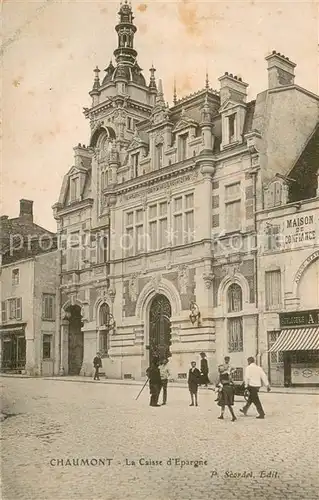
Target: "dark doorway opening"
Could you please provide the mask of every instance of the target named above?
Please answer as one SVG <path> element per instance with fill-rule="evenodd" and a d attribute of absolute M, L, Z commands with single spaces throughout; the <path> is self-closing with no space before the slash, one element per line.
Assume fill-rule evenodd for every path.
<path fill-rule="evenodd" d="M 157 294 L 152 301 L 150 309 L 149 322 L 149 334 L 150 344 L 149 348 L 150 360 L 150 364 L 154 358 L 158 358 L 160 361 L 171 357 L 170 347 L 171 343 L 171 306 L 169 300 L 163 295 Z"/>
<path fill-rule="evenodd" d="M 71 375 L 79 375 L 82 366 L 84 350 L 84 337 L 82 329 L 81 308 L 77 305 L 73 306 L 70 306 L 67 311 L 71 314 L 69 321 L 68 351 L 68 373 Z"/>

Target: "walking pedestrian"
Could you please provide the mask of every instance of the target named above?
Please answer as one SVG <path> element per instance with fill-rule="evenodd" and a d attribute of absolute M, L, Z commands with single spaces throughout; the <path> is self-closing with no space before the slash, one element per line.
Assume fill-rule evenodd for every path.
<path fill-rule="evenodd" d="M 100 380 L 99 375 L 99 370 L 102 366 L 102 362 L 100 353 L 98 351 L 97 353 L 93 360 L 93 364 L 95 371 L 94 376 L 94 380 Z"/>
<path fill-rule="evenodd" d="M 149 384 L 150 394 L 151 396 L 149 405 L 155 407 L 159 407 L 158 400 L 161 387 L 161 380 L 159 368 L 159 363 L 158 358 L 153 358 L 153 359 L 150 366 L 146 371 L 146 373 L 149 379 Z"/>
<path fill-rule="evenodd" d="M 161 389 L 163 389 L 163 401 L 162 405 L 166 405 L 167 399 L 167 390 L 168 380 L 170 376 L 170 373 L 167 365 L 168 363 L 168 359 L 165 359 L 160 363 L 159 368 L 161 380 Z"/>
<path fill-rule="evenodd" d="M 234 404 L 234 386 L 232 380 L 231 375 L 228 369 L 221 365 L 219 368 L 219 379 L 218 383 L 219 391 L 219 395 L 217 400 L 217 404 L 221 407 L 221 414 L 217 419 L 224 419 L 225 406 L 227 406 L 232 417 L 232 422 L 236 421 L 237 419 L 235 415 L 232 407 Z"/>
<path fill-rule="evenodd" d="M 196 366 L 196 362 L 192 360 L 191 364 L 191 368 L 189 369 L 188 382 L 189 391 L 191 396 L 191 402 L 190 406 L 194 406 L 194 398 L 195 400 L 195 406 L 198 406 L 198 398 L 197 400 L 198 387 L 200 384 L 201 373 L 200 372 Z"/>
<path fill-rule="evenodd" d="M 208 377 L 209 370 L 208 366 L 208 362 L 206 358 L 206 354 L 203 352 L 200 353 L 201 359 L 200 367 L 201 373 L 201 384 L 205 385 L 206 388 L 210 382 L 209 378 Z"/>
<path fill-rule="evenodd" d="M 247 360 L 249 365 L 246 367 L 245 374 L 244 378 L 245 386 L 249 391 L 249 396 L 246 405 L 239 411 L 246 416 L 249 408 L 253 402 L 257 410 L 258 414 L 257 419 L 265 419 L 265 413 L 259 398 L 259 390 L 262 385 L 267 386 L 267 393 L 271 390 L 269 382 L 267 377 L 265 373 L 261 367 L 255 364 L 255 361 L 253 357 L 249 357 Z"/>
<path fill-rule="evenodd" d="M 225 372 L 229 373 L 231 379 L 232 379 L 232 375 L 235 370 L 230 364 L 230 357 L 225 355 L 224 359 L 224 363 L 218 366 L 218 377 L 216 382 L 217 396 L 216 400 L 214 401 L 219 401 L 219 398 L 221 394 L 221 390 L 222 388 L 220 384 L 220 373 L 224 373 Z"/>

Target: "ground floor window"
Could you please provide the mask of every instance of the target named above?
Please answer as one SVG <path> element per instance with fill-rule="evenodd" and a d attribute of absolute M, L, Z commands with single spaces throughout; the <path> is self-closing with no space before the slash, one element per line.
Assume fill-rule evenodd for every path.
<path fill-rule="evenodd" d="M 52 349 L 52 335 L 50 334 L 43 334 L 43 340 L 42 344 L 43 348 L 43 359 L 51 359 Z"/>
<path fill-rule="evenodd" d="M 312 350 L 306 351 L 292 351 L 290 357 L 291 363 L 293 364 L 297 364 L 312 363 L 310 364 L 318 363 L 318 369 L 319 367 L 319 350 Z"/>
<path fill-rule="evenodd" d="M 2 342 L 1 371 L 9 371 L 14 370 L 20 371 L 25 369 L 26 357 L 26 346 L 25 335 L 20 335 L 11 334 L 3 337 Z"/>
<path fill-rule="evenodd" d="M 243 324 L 242 317 L 234 317 L 232 318 L 228 318 L 227 323 L 228 321 L 228 352 L 243 352 Z"/>
<path fill-rule="evenodd" d="M 281 332 L 277 330 L 278 331 L 272 331 L 268 332 L 268 349 L 272 349 L 271 348 L 275 343 L 279 337 L 279 336 Z M 283 363 L 283 352 L 271 352 L 270 355 L 270 363 L 273 364 Z"/>
<path fill-rule="evenodd" d="M 109 345 L 109 334 L 108 330 L 101 330 L 99 333 L 99 350 L 102 355 L 107 355 L 108 353 Z"/>

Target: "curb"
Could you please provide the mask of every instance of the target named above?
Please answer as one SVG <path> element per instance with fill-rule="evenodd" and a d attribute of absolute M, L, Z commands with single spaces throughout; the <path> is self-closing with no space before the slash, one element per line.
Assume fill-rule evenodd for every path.
<path fill-rule="evenodd" d="M 50 380 L 54 381 L 80 383 L 96 384 L 99 383 L 89 377 L 77 378 L 68 378 L 67 376 L 45 377 L 37 377 L 25 375 L 13 374 L 15 375 L 0 374 L 0 378 L 11 378 L 45 380 Z M 319 396 L 319 389 L 316 388 L 312 389 L 293 388 L 289 388 L 273 387 L 270 393 L 277 394 L 287 394 L 310 395 L 314 395 Z M 101 379 L 99 382 L 101 384 L 116 385 L 131 386 L 140 386 L 144 385 L 145 381 L 136 380 L 126 381 L 119 379 Z M 188 389 L 187 383 L 170 382 L 170 386 L 178 388 Z M 215 390 L 211 387 L 206 388 L 201 388 L 205 391 L 211 391 Z M 260 393 L 266 394 L 268 391 L 262 389 Z"/>

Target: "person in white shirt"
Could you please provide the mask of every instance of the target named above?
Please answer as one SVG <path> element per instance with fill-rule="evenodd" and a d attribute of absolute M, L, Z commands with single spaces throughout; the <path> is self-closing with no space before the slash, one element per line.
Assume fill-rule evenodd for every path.
<path fill-rule="evenodd" d="M 162 405 L 166 405 L 167 399 L 167 390 L 168 380 L 170 376 L 170 374 L 169 370 L 167 366 L 168 361 L 169 360 L 165 359 L 160 363 L 159 367 L 161 380 L 161 387 L 163 390 L 163 401 Z"/>
<path fill-rule="evenodd" d="M 244 378 L 245 386 L 249 391 L 249 397 L 246 405 L 239 411 L 245 415 L 246 415 L 248 410 L 252 403 L 256 406 L 258 413 L 257 419 L 265 419 L 265 414 L 263 408 L 258 395 L 259 390 L 262 385 L 266 386 L 268 393 L 271 389 L 267 377 L 265 373 L 261 367 L 256 365 L 253 357 L 249 357 L 247 360 L 249 365 L 246 367 L 245 374 Z"/>

